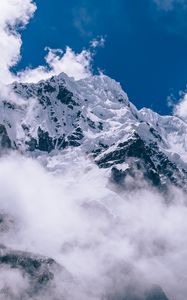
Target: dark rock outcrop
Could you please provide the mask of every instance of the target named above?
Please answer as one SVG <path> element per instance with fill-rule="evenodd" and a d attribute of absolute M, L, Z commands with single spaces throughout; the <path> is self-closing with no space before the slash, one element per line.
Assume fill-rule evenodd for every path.
<path fill-rule="evenodd" d="M 53 259 L 44 257 L 30 253 L 8 249 L 2 245 L 0 245 L 0 268 L 1 272 L 4 269 L 10 272 L 15 270 L 20 272 L 24 281 L 25 279 L 29 284 L 19 294 L 19 298 L 14 298 L 11 290 L 9 287 L 3 288 L 0 292 L 1 299 L 5 299 L 6 296 L 16 300 L 21 299 L 27 299 L 31 297 L 37 296 L 43 291 L 47 289 L 52 287 L 52 284 L 56 273 L 64 271 L 62 267 L 57 264 Z"/>
<path fill-rule="evenodd" d="M 1 150 L 10 149 L 12 148 L 11 141 L 9 137 L 5 126 L 1 124 L 0 125 L 0 148 Z"/>
<path fill-rule="evenodd" d="M 168 185 L 172 184 L 187 191 L 187 172 L 183 169 L 179 169 L 175 164 L 170 161 L 166 155 L 159 150 L 156 144 L 151 143 L 147 144 L 142 140 L 138 134 L 134 134 L 134 136 L 128 140 L 123 143 L 119 143 L 116 148 L 116 149 L 110 152 L 104 153 L 99 156 L 99 158 L 95 155 L 96 162 L 100 168 L 108 168 L 112 167 L 111 172 L 111 177 L 114 182 L 124 185 L 125 183 L 125 179 L 129 176 L 135 180 L 139 179 L 143 179 L 148 182 L 155 187 L 157 187 L 160 189 L 166 189 Z M 119 166 L 126 162 L 129 166 L 125 171 Z"/>

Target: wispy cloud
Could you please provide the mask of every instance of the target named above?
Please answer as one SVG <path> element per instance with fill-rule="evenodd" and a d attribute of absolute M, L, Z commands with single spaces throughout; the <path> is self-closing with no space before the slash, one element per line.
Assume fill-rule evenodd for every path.
<path fill-rule="evenodd" d="M 93 1 L 79 0 L 79 5 L 75 6 L 73 9 L 72 13 L 74 26 L 77 30 L 81 36 L 93 38 L 95 35 L 102 34 L 102 26 L 106 26 L 106 22 L 111 22 L 111 18 L 113 19 L 113 23 L 117 21 L 117 12 L 121 11 L 122 7 L 122 0 L 114 1 L 115 0 L 110 0 L 106 1 L 106 0 L 98 2 Z"/>
<path fill-rule="evenodd" d="M 158 29 L 160 28 L 164 30 L 172 35 L 181 37 L 185 40 L 187 38 L 186 34 L 187 28 L 186 20 L 187 16 L 187 1 L 185 0 L 151 0 L 151 3 L 154 4 L 154 12 L 153 10 L 151 11 L 152 17 L 155 21 Z"/>
<path fill-rule="evenodd" d="M 187 6 L 186 0 L 153 0 L 155 4 L 156 4 L 158 8 L 166 11 L 170 11 L 174 9 L 177 6 L 181 6 L 186 8 Z"/>
<path fill-rule="evenodd" d="M 91 36 L 93 35 L 92 26 L 93 28 L 94 19 L 95 19 L 94 15 L 90 13 L 89 9 L 85 6 L 84 6 L 74 9 L 73 14 L 73 22 L 75 27 L 79 32 L 82 36 L 92 37 Z"/>

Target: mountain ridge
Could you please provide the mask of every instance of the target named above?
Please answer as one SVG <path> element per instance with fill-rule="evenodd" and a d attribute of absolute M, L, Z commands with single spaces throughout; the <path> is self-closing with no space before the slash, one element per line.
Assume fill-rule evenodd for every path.
<path fill-rule="evenodd" d="M 1 144 L 2 148 L 12 148 L 31 155 L 39 153 L 51 153 L 73 147 L 81 147 L 83 153 L 91 155 L 100 168 L 111 168 L 123 171 L 119 181 L 122 182 L 126 176 L 127 170 L 132 169 L 127 173 L 132 175 L 142 168 L 145 178 L 152 177 L 151 184 L 163 187 L 171 183 L 187 191 L 186 181 L 187 177 L 187 156 L 186 152 L 187 146 L 187 123 L 175 116 L 162 116 L 146 108 L 139 110 L 130 102 L 127 95 L 122 89 L 119 83 L 104 75 L 99 75 L 76 81 L 63 73 L 47 80 L 43 80 L 35 84 L 13 83 L 11 87 L 17 97 L 23 99 L 25 104 L 20 105 L 4 98 L 0 104 Z M 130 159 L 132 165 L 123 170 L 118 167 Z M 134 143 L 134 151 L 130 150 L 132 140 Z"/>

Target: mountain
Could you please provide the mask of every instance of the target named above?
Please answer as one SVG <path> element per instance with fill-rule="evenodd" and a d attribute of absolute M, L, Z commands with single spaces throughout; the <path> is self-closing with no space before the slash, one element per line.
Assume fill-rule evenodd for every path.
<path fill-rule="evenodd" d="M 162 190 L 166 189 L 170 184 L 187 190 L 187 156 L 186 152 L 187 146 L 187 124 L 182 120 L 174 116 L 161 116 L 149 109 L 138 110 L 129 100 L 126 94 L 118 83 L 106 76 L 102 75 L 76 81 L 64 74 L 34 84 L 13 83 L 11 87 L 17 96 L 24 99 L 24 104 L 20 105 L 8 97 L 3 98 L 0 104 L 0 123 L 1 149 L 13 149 L 32 156 L 44 153 L 54 154 L 65 149 L 81 148 L 81 152 L 91 156 L 97 165 L 101 168 L 109 169 L 111 173 L 111 180 L 125 186 L 127 178 L 141 178 Z"/>
<path fill-rule="evenodd" d="M 128 190 L 141 189 L 142 184 L 151 186 L 163 193 L 167 193 L 171 186 L 181 188 L 185 193 L 187 189 L 187 123 L 175 116 L 162 116 L 146 108 L 139 110 L 131 103 L 119 83 L 104 75 L 94 76 L 77 81 L 63 73 L 58 76 L 33 84 L 15 82 L 7 88 L 12 92 L 0 97 L 0 151 L 2 155 L 15 151 L 25 156 L 41 160 L 47 157 L 52 158 L 61 155 L 63 161 L 59 168 L 63 168 L 63 163 L 70 152 L 76 155 L 83 154 L 96 164 L 100 170 L 106 170 L 109 182 L 113 188 L 117 187 L 121 190 Z M 55 276 L 56 269 L 62 268 L 54 260 L 35 254 L 10 249 L 2 245 L 0 249 L 0 266 L 7 266 L 12 269 L 20 270 L 29 281 L 29 286 L 22 296 L 14 296 L 10 290 L 4 292 L 11 299 L 26 299 L 32 295 L 39 297 L 38 293 L 47 286 L 51 284 Z M 169 300 L 160 287 L 150 287 L 142 294 L 137 295 L 134 291 L 134 286 L 129 285 L 126 294 L 108 295 L 105 299 L 118 300 Z M 0 231 L 5 233 L 11 222 L 10 217 L 3 213 L 0 217 Z M 64 271 L 68 277 L 68 272 Z M 62 299 L 57 297 L 53 299 Z"/>

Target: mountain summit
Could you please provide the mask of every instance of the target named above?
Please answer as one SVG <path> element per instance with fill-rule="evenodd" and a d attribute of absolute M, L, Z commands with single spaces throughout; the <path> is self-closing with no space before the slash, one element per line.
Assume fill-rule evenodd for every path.
<path fill-rule="evenodd" d="M 77 81 L 63 73 L 45 81 L 41 81 L 35 84 L 19 83 L 14 83 L 10 86 L 17 98 L 23 100 L 21 105 L 9 96 L 0 100 L 0 124 L 1 150 L 14 149 L 31 156 L 46 154 L 55 155 L 68 149 L 80 148 L 82 153 L 90 156 L 100 168 L 110 169 L 112 181 L 125 186 L 127 178 L 141 178 L 160 189 L 165 189 L 170 184 L 187 190 L 187 156 L 186 152 L 187 146 L 187 124 L 182 120 L 174 116 L 162 116 L 146 108 L 139 110 L 131 103 L 119 83 L 104 75 L 94 76 Z"/>

